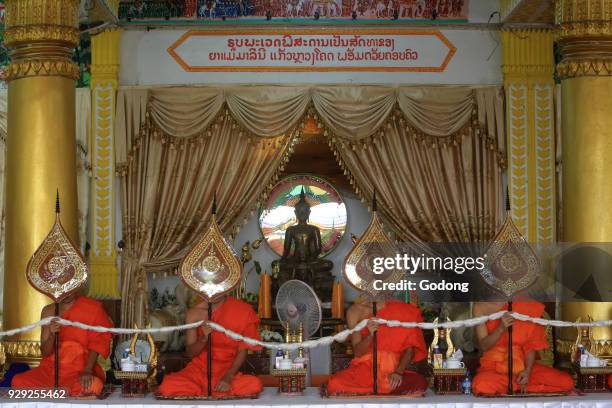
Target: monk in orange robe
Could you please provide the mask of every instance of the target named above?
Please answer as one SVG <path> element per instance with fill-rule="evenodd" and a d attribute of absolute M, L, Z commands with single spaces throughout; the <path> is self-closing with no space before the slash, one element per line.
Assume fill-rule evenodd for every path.
<path fill-rule="evenodd" d="M 472 388 L 475 395 L 491 395 L 508 394 L 508 366 L 507 362 L 508 348 L 508 327 L 513 326 L 513 390 L 530 393 L 563 393 L 571 391 L 574 386 L 572 377 L 567 373 L 537 363 L 538 351 L 550 348 L 546 338 L 545 327 L 534 323 L 515 320 L 507 313 L 501 318 L 476 327 L 476 334 L 483 354 L 480 361 L 480 366 L 473 380 Z M 513 311 L 533 317 L 541 317 L 544 311 L 544 304 L 532 301 L 526 302 L 513 302 Z M 501 310 L 507 310 L 507 303 L 484 302 L 474 304 L 474 316 L 488 315 Z"/>
<path fill-rule="evenodd" d="M 186 334 L 186 355 L 192 358 L 191 362 L 181 371 L 167 375 L 160 386 L 158 392 L 164 397 L 206 396 L 208 391 L 207 374 L 207 349 L 208 335 L 212 333 L 212 384 L 213 396 L 242 396 L 246 397 L 259 394 L 262 390 L 262 384 L 258 377 L 243 374 L 238 371 L 245 361 L 248 349 L 257 350 L 258 348 L 245 343 L 236 341 L 222 333 L 215 331 L 204 325 L 197 328 L 188 330 Z M 212 321 L 226 328 L 249 338 L 259 339 L 259 318 L 249 304 L 228 296 L 213 303 Z M 208 302 L 202 302 L 187 311 L 186 318 L 186 323 L 191 323 L 208 320 Z"/>
<path fill-rule="evenodd" d="M 112 336 L 110 332 L 103 333 L 82 329 L 71 326 L 62 326 L 53 320 L 49 325 L 41 327 L 41 349 L 43 357 L 38 367 L 15 376 L 11 384 L 13 388 L 21 389 L 34 388 L 41 389 L 54 387 L 55 338 L 54 334 L 59 332 L 59 387 L 67 390 L 71 396 L 100 395 L 105 381 L 105 373 L 97 363 L 97 359 L 99 355 L 105 358 L 109 357 Z M 101 303 L 93 299 L 76 294 L 70 296 L 60 303 L 60 316 L 64 319 L 95 326 L 113 327 L 111 321 L 103 308 Z M 41 318 L 55 316 L 55 305 L 51 304 L 44 307 L 41 314 Z"/>
<path fill-rule="evenodd" d="M 366 328 L 352 335 L 351 340 L 354 353 L 354 357 L 348 368 L 333 375 L 328 379 L 327 390 L 330 395 L 360 395 L 373 394 L 373 361 L 372 342 L 373 334 L 377 332 L 378 394 L 408 394 L 425 392 L 428 385 L 426 380 L 420 374 L 406 369 L 412 361 L 420 361 L 426 357 L 427 353 L 422 331 L 418 328 L 387 327 L 370 320 Z M 423 318 L 419 309 L 410 304 L 394 300 L 388 300 L 383 302 L 377 302 L 377 318 L 389 320 L 397 320 L 405 322 L 422 322 Z M 372 303 L 363 303 L 352 305 L 347 312 L 347 323 L 350 329 L 355 327 L 360 321 L 372 317 Z"/>

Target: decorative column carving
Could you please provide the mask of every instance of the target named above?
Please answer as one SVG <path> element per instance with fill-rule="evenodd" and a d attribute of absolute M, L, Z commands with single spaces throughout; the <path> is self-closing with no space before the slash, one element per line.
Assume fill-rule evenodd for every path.
<path fill-rule="evenodd" d="M 550 243 L 556 241 L 555 224 L 555 204 L 554 89 L 553 33 L 549 30 L 523 29 L 502 31 L 502 65 L 507 105 L 508 169 L 508 178 L 513 220 L 523 235 L 532 243 Z"/>
<path fill-rule="evenodd" d="M 90 295 L 99 298 L 120 298 L 118 272 L 116 263 L 115 238 L 115 183 L 114 138 L 115 107 L 120 59 L 120 47 L 121 29 L 113 28 L 92 36 L 92 78 L 91 82 L 92 94 L 93 175 L 91 215 L 91 237 L 90 268 L 91 272 Z"/>
<path fill-rule="evenodd" d="M 555 12 L 556 28 L 555 32 L 561 55 L 561 60 L 557 68 L 561 78 L 562 98 L 562 131 L 563 189 L 562 210 L 563 241 L 572 243 L 589 242 L 612 242 L 612 215 L 608 206 L 612 199 L 612 184 L 609 179 L 612 172 L 612 62 L 612 0 L 557 0 Z M 561 318 L 572 321 L 578 318 L 609 319 L 612 312 L 612 302 L 566 302 L 561 305 Z M 602 354 L 612 357 L 612 329 L 607 327 L 593 329 L 593 335 Z M 566 353 L 576 336 L 575 330 L 560 330 L 559 350 Z M 609 290 L 609 286 L 598 288 L 602 294 Z M 612 285 L 608 280 L 597 285 Z M 588 273 L 588 271 L 575 271 L 575 273 Z"/>
<path fill-rule="evenodd" d="M 79 75 L 79 68 L 72 61 L 73 51 L 79 40 L 78 22 L 79 0 L 6 0 L 5 5 L 5 46 L 9 51 L 11 62 L 5 69 L 4 78 L 8 83 L 8 132 L 6 158 L 6 227 L 4 300 L 3 319 L 5 329 L 12 329 L 37 321 L 43 307 L 50 301 L 30 286 L 25 273 L 27 262 L 52 226 L 55 218 L 54 210 L 56 190 L 60 192 L 62 203 L 62 224 L 72 239 L 78 243 L 78 223 L 75 140 L 75 81 Z M 24 361 L 35 365 L 40 357 L 39 330 L 34 330 L 3 340 L 9 361 Z"/>

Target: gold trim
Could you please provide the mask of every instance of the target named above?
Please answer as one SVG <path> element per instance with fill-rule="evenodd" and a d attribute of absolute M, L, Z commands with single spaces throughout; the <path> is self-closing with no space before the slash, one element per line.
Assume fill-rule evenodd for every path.
<path fill-rule="evenodd" d="M 590 76 L 612 76 L 612 0 L 558 0 L 556 4 L 555 23 L 555 36 L 559 43 L 562 60 L 557 67 L 561 79 Z"/>
<path fill-rule="evenodd" d="M 24 362 L 32 366 L 38 365 L 39 362 L 42 356 L 40 345 L 40 341 L 29 341 L 25 340 L 19 341 L 3 341 L 2 343 L 5 351 L 7 363 L 18 362 Z"/>
<path fill-rule="evenodd" d="M 580 59 L 564 61 L 558 64 L 557 68 L 560 78 L 563 79 L 588 76 L 612 76 L 612 55 L 610 58 L 602 59 Z"/>
<path fill-rule="evenodd" d="M 565 22 L 557 24 L 556 29 L 556 37 L 559 39 L 571 37 L 587 37 L 606 36 L 612 34 L 612 21 L 585 21 L 583 22 Z"/>
<path fill-rule="evenodd" d="M 9 28 L 5 32 L 5 46 L 10 47 L 18 43 L 27 43 L 41 41 L 55 41 L 75 46 L 79 43 L 80 33 L 77 27 L 50 25 L 28 25 L 26 26 L 18 26 Z"/>
<path fill-rule="evenodd" d="M 75 80 L 79 78 L 80 74 L 79 67 L 73 62 L 67 59 L 25 59 L 12 62 L 5 68 L 3 76 L 4 81 L 9 82 L 14 80 L 28 77 L 43 76 L 60 76 Z"/>
<path fill-rule="evenodd" d="M 6 2 L 5 7 L 6 13 L 5 24 L 7 29 L 17 26 L 21 26 L 44 25 L 44 24 L 65 26 L 78 27 L 79 17 L 79 10 L 80 0 L 12 0 Z"/>

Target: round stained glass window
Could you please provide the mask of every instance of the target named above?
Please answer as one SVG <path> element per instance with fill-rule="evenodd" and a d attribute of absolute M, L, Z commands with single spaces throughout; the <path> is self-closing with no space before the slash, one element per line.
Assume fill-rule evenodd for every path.
<path fill-rule="evenodd" d="M 304 189 L 306 200 L 311 206 L 311 211 L 308 223 L 319 228 L 321 234 L 322 248 L 321 258 L 332 251 L 341 239 L 345 232 L 347 224 L 347 216 L 346 205 L 337 190 L 327 181 L 319 177 L 311 175 L 291 175 L 279 181 L 272 190 L 265 206 L 260 213 L 259 222 L 262 233 L 269 246 L 280 256 L 283 252 L 285 232 L 289 226 L 297 224 L 297 220 L 294 213 L 294 207 L 300 198 L 300 192 Z"/>

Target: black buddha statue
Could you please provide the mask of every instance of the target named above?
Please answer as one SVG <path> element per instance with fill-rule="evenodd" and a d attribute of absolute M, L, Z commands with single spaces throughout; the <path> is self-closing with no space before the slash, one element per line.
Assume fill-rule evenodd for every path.
<path fill-rule="evenodd" d="M 306 283 L 312 287 L 319 298 L 324 302 L 330 302 L 334 280 L 332 273 L 333 262 L 320 258 L 322 247 L 320 232 L 316 226 L 308 224 L 310 212 L 310 206 L 305 198 L 303 187 L 299 199 L 294 208 L 297 224 L 288 227 L 285 233 L 284 246 L 282 257 L 278 260 L 273 262 L 273 269 L 278 272 L 276 277 L 273 281 L 273 290 L 275 294 L 279 286 L 288 280 L 297 279 Z"/>

